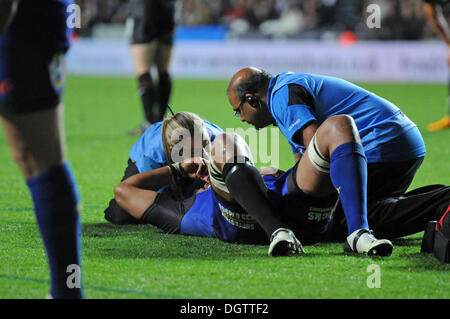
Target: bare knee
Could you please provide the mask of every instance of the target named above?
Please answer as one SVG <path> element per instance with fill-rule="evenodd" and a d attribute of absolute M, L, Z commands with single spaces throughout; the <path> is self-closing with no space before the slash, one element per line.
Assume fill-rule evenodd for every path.
<path fill-rule="evenodd" d="M 122 182 L 114 187 L 114 197 L 116 201 L 119 205 L 123 202 L 125 194 L 124 186 Z"/>
<path fill-rule="evenodd" d="M 243 138 L 239 135 L 235 133 L 226 133 L 216 136 L 211 148 L 211 157 L 210 159 L 221 171 L 226 163 L 234 159 L 240 160 L 246 158 L 250 160 L 253 164 L 253 160 L 251 152 L 247 144 Z"/>
<path fill-rule="evenodd" d="M 344 115 L 338 115 L 328 118 L 322 123 L 317 132 L 317 141 L 319 148 L 323 154 L 329 157 L 336 147 L 342 144 L 349 142 L 354 142 L 361 143 L 358 130 L 354 120 L 351 116 L 343 114 Z"/>
<path fill-rule="evenodd" d="M 64 135 L 62 135 L 63 125 L 61 121 L 63 107 L 62 104 L 55 108 L 48 109 L 22 115 L 9 115 L 0 118 L 4 127 L 7 139 L 10 146 L 13 158 L 22 171 L 25 178 L 27 179 L 36 175 L 54 166 L 62 163 L 65 159 L 65 150 Z"/>
<path fill-rule="evenodd" d="M 26 150 L 26 147 L 20 147 L 20 149 L 19 150 L 17 147 L 12 149 L 12 156 L 14 160 L 14 161 L 19 167 L 23 173 L 26 178 L 27 178 L 35 174 L 35 171 L 37 171 L 37 165 L 33 165 L 33 161 L 31 161 L 30 155 L 29 151 Z"/>
<path fill-rule="evenodd" d="M 158 45 L 155 56 L 155 63 L 158 70 L 158 73 L 162 73 L 164 72 L 168 73 L 169 71 L 170 62 L 172 54 L 172 45 L 170 45 L 159 42 Z"/>
<path fill-rule="evenodd" d="M 230 140 L 233 141 L 231 133 L 222 133 L 224 134 L 217 135 L 214 140 L 211 147 L 210 159 L 221 172 L 226 162 L 230 157 L 229 151 L 227 151 L 230 147 Z"/>
<path fill-rule="evenodd" d="M 353 131 L 356 126 L 353 117 L 343 114 L 341 115 L 336 115 L 326 119 L 321 126 L 323 126 L 331 133 L 343 135 L 351 135 Z"/>
<path fill-rule="evenodd" d="M 61 164 L 65 160 L 59 152 L 58 153 L 56 147 L 53 151 L 46 152 L 43 150 L 32 148 L 27 145 L 23 145 L 17 149 L 17 147 L 12 150 L 12 154 L 14 160 L 21 170 L 25 178 L 28 179 L 41 173 L 49 169 L 54 166 Z"/>

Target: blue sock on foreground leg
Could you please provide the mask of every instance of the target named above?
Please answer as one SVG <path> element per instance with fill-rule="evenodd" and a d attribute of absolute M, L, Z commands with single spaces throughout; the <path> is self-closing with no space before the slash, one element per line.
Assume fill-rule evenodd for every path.
<path fill-rule="evenodd" d="M 46 249 L 50 269 L 51 279 L 51 294 L 53 298 L 82 298 L 82 291 L 81 287 L 77 288 L 77 282 L 81 284 L 81 279 L 68 280 L 73 284 L 67 285 L 68 278 L 71 274 L 75 274 L 73 266 L 68 270 L 69 265 L 80 266 L 80 226 L 79 215 L 77 207 L 78 200 L 78 196 L 74 180 L 68 164 L 64 163 L 53 167 L 27 180 L 27 184 L 30 190 L 34 204 L 36 220 Z"/>
<path fill-rule="evenodd" d="M 367 163 L 363 148 L 361 144 L 354 142 L 348 142 L 336 148 L 330 157 L 330 176 L 333 184 L 339 192 L 340 199 L 343 207 L 347 222 L 348 230 L 348 234 L 352 234 L 355 230 L 363 228 L 368 229 L 367 212 Z"/>

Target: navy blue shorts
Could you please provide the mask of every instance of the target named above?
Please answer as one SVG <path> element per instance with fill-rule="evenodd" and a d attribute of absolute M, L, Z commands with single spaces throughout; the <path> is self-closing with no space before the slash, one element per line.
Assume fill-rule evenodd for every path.
<path fill-rule="evenodd" d="M 265 183 L 268 188 L 270 199 L 278 209 L 280 219 L 287 227 L 293 231 L 303 244 L 311 244 L 321 240 L 327 229 L 338 200 L 337 192 L 327 197 L 315 198 L 304 194 L 297 186 L 295 180 L 297 165 L 278 177 L 268 176 L 263 177 Z M 240 207 L 227 203 L 218 196 L 211 188 L 196 195 L 195 200 L 182 217 L 181 224 L 181 233 L 209 237 L 215 237 L 225 241 L 233 242 L 267 244 L 267 237 L 262 229 L 251 216 Z"/>
<path fill-rule="evenodd" d="M 67 5 L 70 1 L 52 1 L 48 0 L 40 1 L 38 6 L 34 0 L 21 0 L 19 4 L 17 13 L 4 35 L 0 37 L 0 115 L 28 113 L 56 107 L 60 101 L 60 96 L 64 87 L 64 56 L 69 48 L 69 38 L 71 30 L 67 27 Z"/>

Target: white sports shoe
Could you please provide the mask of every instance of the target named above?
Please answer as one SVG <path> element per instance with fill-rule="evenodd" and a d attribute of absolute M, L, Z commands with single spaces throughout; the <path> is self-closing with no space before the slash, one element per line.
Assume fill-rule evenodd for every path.
<path fill-rule="evenodd" d="M 348 236 L 344 246 L 344 251 L 353 253 L 366 254 L 369 256 L 390 256 L 393 250 L 393 245 L 389 240 L 385 239 L 376 239 L 373 235 L 371 230 L 365 229 L 358 229 Z"/>
<path fill-rule="evenodd" d="M 269 247 L 268 256 L 289 256 L 301 253 L 305 253 L 305 252 L 299 240 L 295 237 L 294 233 L 290 230 L 285 228 L 280 228 L 275 230 L 271 236 L 271 242 Z"/>

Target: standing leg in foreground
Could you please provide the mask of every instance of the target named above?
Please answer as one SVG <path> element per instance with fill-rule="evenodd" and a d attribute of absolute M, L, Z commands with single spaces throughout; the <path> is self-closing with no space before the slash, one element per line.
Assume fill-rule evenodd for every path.
<path fill-rule="evenodd" d="M 21 115 L 3 115 L 1 119 L 14 158 L 25 178 L 32 197 L 37 221 L 47 253 L 51 276 L 51 285 L 50 294 L 52 298 L 82 298 L 82 287 L 69 288 L 67 284 L 68 268 L 71 264 L 80 267 L 80 235 L 81 231 L 77 206 L 78 196 L 74 179 L 68 163 L 65 158 L 65 149 L 61 104 L 58 108 Z"/>
<path fill-rule="evenodd" d="M 64 83 L 64 53 L 68 48 L 67 9 L 64 1 L 42 1 L 38 7 L 31 1 L 19 1 L 17 9 L 17 13 L 0 39 L 0 81 L 4 86 L 0 93 L 0 117 L 13 157 L 21 170 L 31 194 L 38 226 L 44 243 L 50 268 L 51 282 L 50 296 L 54 298 L 82 298 L 81 278 L 79 276 L 73 287 L 67 283 L 68 275 L 73 273 L 74 267 L 78 268 L 77 274 L 80 274 L 80 228 L 79 215 L 77 207 L 78 197 L 74 180 L 65 155 L 65 141 L 63 123 L 63 107 L 60 101 Z M 5 4 L 13 2 L 0 0 L 0 6 L 4 15 Z"/>

